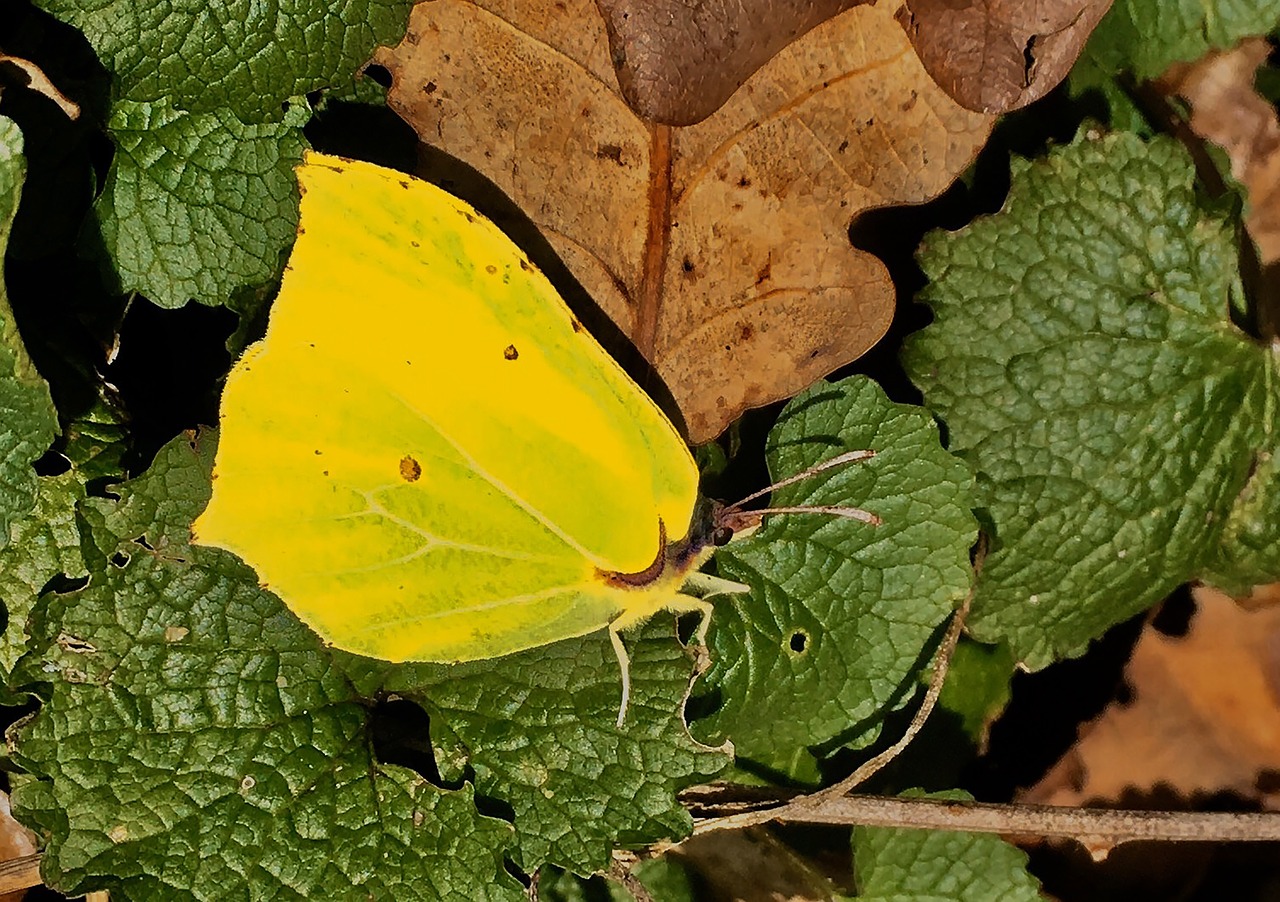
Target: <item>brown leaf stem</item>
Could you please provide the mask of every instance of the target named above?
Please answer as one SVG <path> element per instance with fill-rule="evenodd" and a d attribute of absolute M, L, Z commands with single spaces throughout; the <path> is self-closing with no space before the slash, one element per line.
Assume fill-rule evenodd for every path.
<path fill-rule="evenodd" d="M 662 298 L 664 275 L 670 242 L 673 182 L 672 163 L 673 140 L 671 126 L 652 124 L 650 130 L 649 173 L 647 235 L 645 240 L 641 282 L 636 300 L 634 343 L 642 355 L 649 360 L 653 360 Z"/>

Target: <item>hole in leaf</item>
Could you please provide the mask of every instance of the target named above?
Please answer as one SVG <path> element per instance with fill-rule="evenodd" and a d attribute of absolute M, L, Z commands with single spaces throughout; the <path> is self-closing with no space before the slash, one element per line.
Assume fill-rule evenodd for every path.
<path fill-rule="evenodd" d="M 87 576 L 72 578 L 65 574 L 59 573 L 50 578 L 42 587 L 39 594 L 43 595 L 47 593 L 66 594 L 82 589 L 88 585 L 89 580 Z"/>
<path fill-rule="evenodd" d="M 119 568 L 123 568 L 127 566 L 130 560 L 128 555 L 121 551 L 117 551 L 111 556 L 110 560 L 111 564 Z"/>
<path fill-rule="evenodd" d="M 56 476 L 66 472 L 72 467 L 68 458 L 57 450 L 51 448 L 33 464 L 33 468 L 39 476 L 46 477 Z"/>
<path fill-rule="evenodd" d="M 676 633 L 679 640 L 683 645 L 688 645 L 693 641 L 696 631 L 701 624 L 703 615 L 697 612 L 683 612 L 676 618 Z"/>
<path fill-rule="evenodd" d="M 795 654 L 802 654 L 807 650 L 809 639 L 808 633 L 801 629 L 797 629 L 792 632 L 788 642 L 790 650 Z"/>
<path fill-rule="evenodd" d="M 505 800 L 482 795 L 478 791 L 474 797 L 476 809 L 482 815 L 514 823 L 515 809 Z"/>
<path fill-rule="evenodd" d="M 503 857 L 503 867 L 507 874 L 522 884 L 527 890 L 532 883 L 531 877 L 527 874 L 510 858 Z"/>
<path fill-rule="evenodd" d="M 411 701 L 397 698 L 378 701 L 370 712 L 368 722 L 375 757 L 380 762 L 402 766 L 412 770 L 434 785 L 443 788 L 459 788 L 446 785 L 440 774 L 430 736 L 430 717 L 422 707 Z"/>

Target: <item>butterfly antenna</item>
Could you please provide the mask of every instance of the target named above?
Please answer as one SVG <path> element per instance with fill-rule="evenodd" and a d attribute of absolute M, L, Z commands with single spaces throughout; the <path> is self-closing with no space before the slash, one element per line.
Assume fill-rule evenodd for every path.
<path fill-rule="evenodd" d="M 873 525 L 882 525 L 883 521 L 879 516 L 860 508 L 845 506 L 797 506 L 793 507 L 771 507 L 758 511 L 762 515 L 812 513 L 833 515 L 839 517 L 856 520 Z"/>
<path fill-rule="evenodd" d="M 881 525 L 883 521 L 879 516 L 859 508 L 846 506 L 814 506 L 774 507 L 756 511 L 747 511 L 743 509 L 745 505 L 775 490 L 798 482 L 830 469 L 850 463 L 865 461 L 875 456 L 875 450 L 865 449 L 846 452 L 812 466 L 798 473 L 770 485 L 724 508 L 719 516 L 726 525 L 741 519 L 744 524 L 754 521 L 757 525 L 764 516 L 776 514 L 818 513 L 858 520 L 873 525 Z"/>
<path fill-rule="evenodd" d="M 866 449 L 842 453 L 832 458 L 814 465 L 798 473 L 763 488 L 730 505 L 726 509 L 739 509 L 751 502 L 775 490 L 795 483 L 827 470 L 847 463 L 863 461 L 875 456 L 875 450 Z"/>

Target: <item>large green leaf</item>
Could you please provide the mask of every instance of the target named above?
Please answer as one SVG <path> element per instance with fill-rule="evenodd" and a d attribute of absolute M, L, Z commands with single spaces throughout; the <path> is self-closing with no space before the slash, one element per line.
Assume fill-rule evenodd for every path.
<path fill-rule="evenodd" d="M 783 478 L 850 450 L 873 449 L 874 459 L 829 470 L 774 492 L 771 506 L 842 505 L 863 507 L 884 519 L 878 527 L 817 512 L 772 516 L 756 534 L 718 550 L 716 562 L 721 574 L 750 587 L 750 594 L 719 597 L 712 631 L 713 667 L 706 680 L 722 697 L 723 707 L 697 724 L 702 733 L 731 739 L 740 758 L 802 780 L 816 777 L 816 755 L 836 744 L 865 745 L 876 737 L 883 714 L 910 698 L 938 628 L 968 592 L 971 576 L 969 552 L 976 537 L 970 470 L 940 447 L 937 425 L 924 409 L 889 402 L 876 383 L 859 376 L 835 384 L 821 383 L 789 403 L 769 438 L 768 459 L 774 478 Z"/>
<path fill-rule="evenodd" d="M 48 449 L 57 431 L 56 414 L 48 386 L 36 370 L 24 347 L 9 303 L 7 289 L 0 282 L 0 549 L 9 543 L 11 529 L 16 521 L 31 511 L 36 502 L 37 476 L 32 466 Z M 12 120 L 0 115 L 0 260 L 8 246 L 12 226 L 18 207 L 26 170 L 21 132 Z"/>
<path fill-rule="evenodd" d="M 120 899 L 329 898 L 520 899 L 519 887 L 503 871 L 502 855 L 512 842 L 510 826 L 477 813 L 469 785 L 444 791 L 411 771 L 375 760 L 368 730 L 368 699 L 356 692 L 315 636 L 263 589 L 249 569 L 225 552 L 146 541 L 171 529 L 166 523 L 132 540 L 141 512 L 190 510 L 209 486 L 195 488 L 196 498 L 180 497 L 194 482 L 169 466 L 207 467 L 207 456 L 184 454 L 181 445 L 164 452 L 147 476 L 124 488 L 126 511 L 98 522 L 122 528 L 109 563 L 84 590 L 46 597 L 34 620 L 34 649 L 15 673 L 45 699 L 39 714 L 12 736 L 13 759 L 33 776 L 19 782 L 13 801 L 20 815 L 40 828 L 46 841 L 45 878 L 68 893 L 106 886 Z"/>
<path fill-rule="evenodd" d="M 1194 60 L 1213 50 L 1227 49 L 1246 36 L 1269 34 L 1280 22 L 1280 0 L 1116 0 L 1091 36 L 1082 55 L 1087 66 L 1099 73 L 1110 75 L 1126 70 L 1141 79 L 1156 78 L 1174 63 Z"/>
<path fill-rule="evenodd" d="M 18 679 L 39 688 L 46 704 L 15 739 L 15 759 L 39 779 L 24 781 L 16 803 L 48 836 L 50 872 L 59 887 L 80 889 L 109 874 L 124 898 L 165 898 L 165 892 L 345 897 L 357 891 L 381 898 L 505 898 L 514 884 L 501 873 L 500 858 L 509 854 L 530 872 L 548 860 L 585 872 L 606 867 L 612 847 L 684 834 L 690 823 L 674 792 L 721 770 L 728 754 L 695 744 L 680 717 L 693 666 L 666 617 L 629 638 L 634 693 L 624 728 L 616 728 L 621 671 L 604 632 L 493 661 L 461 665 L 392 665 L 328 650 L 232 555 L 189 545 L 189 523 L 208 499 L 212 442 L 188 434 L 164 447 L 145 475 L 113 489 L 119 500 L 92 499 L 81 505 L 99 573 L 85 590 L 46 598 L 37 613 L 35 650 L 19 666 Z M 430 716 L 430 727 L 411 742 L 434 751 L 451 792 L 373 756 L 370 711 L 385 697 L 416 700 Z M 470 784 L 513 816 L 515 828 L 480 817 L 472 803 Z"/>
<path fill-rule="evenodd" d="M 397 41 L 406 26 L 411 0 L 284 0 L 266 3 L 255 0 L 168 0 L 162 3 L 141 3 L 130 0 L 38 0 L 38 5 L 82 31 L 114 78 L 115 97 L 139 102 L 166 101 L 173 107 L 194 113 L 234 109 L 245 122 L 272 120 L 287 99 L 333 85 L 346 86 L 356 68 L 367 59 L 376 45 Z"/>
<path fill-rule="evenodd" d="M 161 307 L 178 307 L 193 299 L 212 304 L 221 303 L 243 286 L 269 282 L 277 276 L 284 251 L 291 245 L 296 230 L 298 189 L 293 173 L 305 146 L 300 129 L 310 115 L 304 105 L 294 105 L 278 123 L 244 124 L 228 109 L 195 114 L 176 109 L 167 101 L 141 103 L 124 100 L 115 105 L 110 126 L 118 145 L 114 164 L 96 208 L 102 242 L 115 268 L 121 290 L 142 292 Z"/>
<path fill-rule="evenodd" d="M 930 235 L 920 260 L 931 282 L 921 296 L 934 310 L 935 323 L 911 339 L 904 356 L 909 372 L 946 423 L 952 446 L 973 462 L 993 539 L 968 626 L 981 641 L 1007 641 L 1018 659 L 1034 668 L 1078 651 L 1107 627 L 1149 606 L 1186 579 L 1214 568 L 1239 578 L 1262 576 L 1280 533 L 1280 520 L 1265 514 L 1275 503 L 1271 466 L 1254 467 L 1274 450 L 1275 359 L 1271 351 L 1239 330 L 1229 316 L 1242 291 L 1236 269 L 1238 223 L 1210 207 L 1196 191 L 1194 168 L 1185 151 L 1174 142 L 1119 134 L 1104 138 L 1085 136 L 1036 163 L 1016 162 L 1006 207 L 958 232 Z M 1251 505 L 1235 506 L 1252 472 Z"/>

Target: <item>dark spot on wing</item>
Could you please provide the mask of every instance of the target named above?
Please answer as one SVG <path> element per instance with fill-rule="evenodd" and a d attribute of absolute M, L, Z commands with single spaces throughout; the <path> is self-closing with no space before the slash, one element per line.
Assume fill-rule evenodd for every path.
<path fill-rule="evenodd" d="M 407 455 L 399 461 L 399 469 L 401 477 L 407 482 L 411 483 L 417 481 L 421 476 L 422 471 L 421 466 L 412 456 Z"/>
<path fill-rule="evenodd" d="M 511 361 L 518 359 L 519 353 L 514 344 L 510 344 L 503 350 L 503 355 L 506 360 Z"/>

